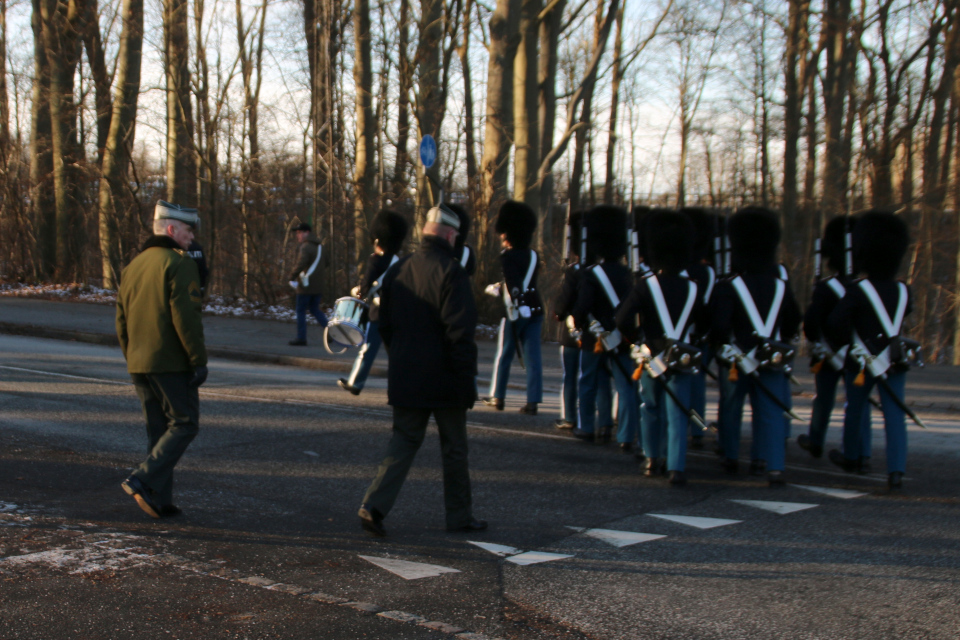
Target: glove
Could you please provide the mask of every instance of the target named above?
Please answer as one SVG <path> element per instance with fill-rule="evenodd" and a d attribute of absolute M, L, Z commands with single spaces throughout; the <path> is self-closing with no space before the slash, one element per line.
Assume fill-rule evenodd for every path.
<path fill-rule="evenodd" d="M 484 291 L 486 295 L 490 295 L 496 297 L 500 297 L 500 283 L 488 284 Z"/>
<path fill-rule="evenodd" d="M 298 285 L 298 282 L 294 280 L 292 280 L 288 282 L 289 286 L 294 289 L 297 289 Z"/>
<path fill-rule="evenodd" d="M 200 366 L 195 368 L 192 376 L 189 382 L 189 387 L 199 387 L 204 383 L 208 376 L 208 366 Z"/>
<path fill-rule="evenodd" d="M 360 286 L 358 285 L 351 289 L 350 292 L 351 296 L 355 298 L 359 298 L 360 296 Z"/>

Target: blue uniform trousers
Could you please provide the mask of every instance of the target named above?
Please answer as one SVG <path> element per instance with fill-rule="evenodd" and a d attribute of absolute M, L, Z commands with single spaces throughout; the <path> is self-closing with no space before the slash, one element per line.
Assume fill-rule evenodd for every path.
<path fill-rule="evenodd" d="M 725 458 L 737 460 L 739 456 L 744 400 L 750 395 L 752 411 L 753 440 L 750 453 L 753 459 L 766 461 L 768 470 L 783 471 L 785 464 L 785 421 L 781 410 L 772 398 L 758 388 L 752 377 L 741 372 L 738 381 L 732 382 L 725 376 L 721 376 L 722 395 L 724 399 L 720 416 L 720 433 Z M 789 380 L 783 373 L 760 370 L 759 374 L 760 380 L 771 392 L 782 398 L 789 392 Z"/>
<path fill-rule="evenodd" d="M 306 341 L 306 315 L 308 310 L 315 318 L 321 327 L 326 327 L 328 321 L 325 315 L 320 309 L 319 305 L 322 295 L 296 294 L 296 302 L 297 340 Z"/>
<path fill-rule="evenodd" d="M 662 453 L 666 444 L 667 469 L 671 471 L 685 471 L 685 465 L 687 442 L 686 438 L 689 418 L 680 406 L 669 396 L 664 388 L 664 384 L 668 385 L 682 403 L 689 408 L 691 402 L 692 384 L 696 376 L 692 374 L 672 374 L 655 379 L 646 370 L 641 377 L 641 415 L 643 450 L 648 457 L 663 457 Z"/>
<path fill-rule="evenodd" d="M 595 353 L 590 350 L 581 350 L 579 389 L 579 428 L 588 433 L 593 433 L 595 428 L 594 413 L 600 403 L 601 415 L 601 423 L 610 413 L 610 396 L 606 397 L 606 407 L 603 407 L 598 389 L 604 385 L 605 367 L 608 362 L 619 397 L 617 442 L 622 443 L 632 443 L 636 441 L 638 424 L 638 404 L 635 383 L 629 376 L 635 366 L 628 353 L 613 354 L 609 352 Z M 602 423 L 601 429 L 609 425 Z"/>
<path fill-rule="evenodd" d="M 855 461 L 862 457 L 869 457 L 871 452 L 871 423 L 869 417 L 869 395 L 877 380 L 869 372 L 865 372 L 865 384 L 859 387 L 853 384 L 857 372 L 846 371 L 844 376 L 847 394 L 847 409 L 844 421 L 843 436 L 843 453 L 845 458 Z M 907 439 L 905 413 L 881 386 L 879 392 L 884 421 L 886 445 L 887 469 L 888 473 L 905 471 L 907 452 Z M 891 389 L 901 400 L 904 399 L 906 372 L 901 371 L 888 371 L 887 381 Z"/>
<path fill-rule="evenodd" d="M 572 423 L 577 424 L 577 400 L 580 354 L 580 349 L 575 347 L 561 346 L 560 351 L 561 355 L 562 375 L 560 399 L 560 419 Z"/>
<path fill-rule="evenodd" d="M 544 315 L 539 315 L 528 318 L 521 317 L 512 322 L 504 318 L 501 322 L 497 349 L 494 361 L 489 395 L 499 399 L 505 398 L 510 369 L 516 348 L 516 341 L 519 340 L 523 353 L 526 370 L 526 391 L 527 403 L 542 403 L 542 371 L 541 346 L 541 333 Z"/>
<path fill-rule="evenodd" d="M 378 330 L 379 323 L 376 321 L 370 321 L 367 326 L 364 344 L 360 349 L 348 379 L 348 384 L 355 387 L 362 389 L 369 374 L 382 343 L 382 339 Z"/>

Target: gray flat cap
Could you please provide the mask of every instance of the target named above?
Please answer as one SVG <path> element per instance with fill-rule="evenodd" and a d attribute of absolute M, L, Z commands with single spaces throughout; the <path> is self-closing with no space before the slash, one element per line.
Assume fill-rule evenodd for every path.
<path fill-rule="evenodd" d="M 179 221 L 198 229 L 200 223 L 200 219 L 198 209 L 185 207 L 160 200 L 156 203 L 154 220 L 170 219 Z"/>
<path fill-rule="evenodd" d="M 434 207 L 429 210 L 426 218 L 427 222 L 432 222 L 448 226 L 459 231 L 460 225 L 460 220 L 458 215 L 444 204 Z"/>

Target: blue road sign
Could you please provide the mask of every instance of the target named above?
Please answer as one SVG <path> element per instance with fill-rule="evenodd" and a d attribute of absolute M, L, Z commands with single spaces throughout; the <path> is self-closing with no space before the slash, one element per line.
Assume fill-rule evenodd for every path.
<path fill-rule="evenodd" d="M 436 142 L 432 135 L 427 134 L 422 137 L 419 147 L 419 153 L 421 161 L 424 167 L 428 169 L 432 167 L 437 158 L 437 147 Z"/>

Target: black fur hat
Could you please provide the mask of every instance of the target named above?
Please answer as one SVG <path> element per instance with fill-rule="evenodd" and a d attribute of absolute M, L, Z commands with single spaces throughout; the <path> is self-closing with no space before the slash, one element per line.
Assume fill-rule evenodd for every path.
<path fill-rule="evenodd" d="M 830 269 L 843 274 L 845 265 L 845 235 L 848 228 L 852 231 L 855 226 L 856 218 L 845 216 L 835 216 L 825 226 L 821 242 L 821 257 Z"/>
<path fill-rule="evenodd" d="M 730 239 L 732 268 L 734 272 L 762 272 L 776 266 L 777 250 L 781 235 L 780 223 L 776 214 L 767 208 L 755 206 L 747 206 L 738 211 L 728 220 L 728 234 Z"/>
<path fill-rule="evenodd" d="M 459 204 L 445 203 L 445 206 L 454 212 L 459 217 L 460 225 L 455 243 L 455 248 L 459 249 L 465 244 L 469 236 L 470 226 L 471 223 L 470 218 L 465 208 Z"/>
<path fill-rule="evenodd" d="M 626 255 L 627 249 L 627 213 L 623 208 L 607 205 L 599 205 L 586 212 L 583 224 L 587 227 L 587 238 L 588 252 L 592 258 L 602 258 L 608 261 L 616 261 Z"/>
<path fill-rule="evenodd" d="M 853 246 L 854 260 L 858 267 L 870 277 L 878 279 L 893 279 L 896 275 L 910 242 L 908 226 L 902 218 L 890 212 L 881 210 L 872 210 L 858 216 L 853 231 Z"/>
<path fill-rule="evenodd" d="M 522 249 L 529 249 L 537 223 L 537 217 L 532 208 L 523 202 L 508 200 L 501 205 L 495 228 L 498 234 L 505 234 L 513 248 Z"/>
<path fill-rule="evenodd" d="M 373 240 L 381 246 L 387 254 L 395 254 L 400 250 L 408 231 L 409 225 L 402 215 L 390 209 L 382 209 L 376 216 L 372 224 L 371 233 Z"/>
<path fill-rule="evenodd" d="M 646 218 L 650 215 L 653 210 L 648 206 L 642 205 L 635 205 L 631 213 L 633 228 L 636 232 L 638 237 L 638 247 L 641 258 L 645 258 L 647 251 L 646 245 L 645 224 Z"/>
<path fill-rule="evenodd" d="M 684 207 L 679 210 L 693 225 L 694 233 L 691 262 L 697 262 L 710 259 L 713 243 L 713 239 L 716 233 L 714 216 L 701 207 Z"/>
<path fill-rule="evenodd" d="M 648 254 L 644 256 L 654 270 L 663 270 L 669 273 L 678 273 L 690 264 L 696 231 L 695 227 L 688 217 L 680 213 L 663 210 L 652 213 L 645 219 Z"/>
<path fill-rule="evenodd" d="M 584 212 L 580 210 L 570 212 L 567 222 L 569 228 L 570 254 L 580 257 L 581 250 L 581 228 Z"/>

